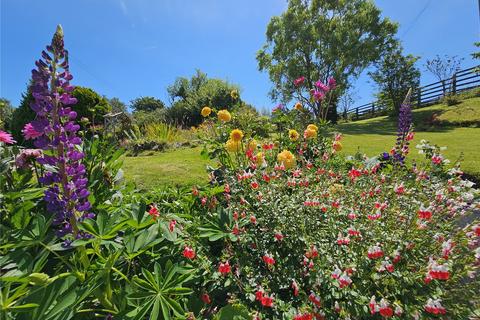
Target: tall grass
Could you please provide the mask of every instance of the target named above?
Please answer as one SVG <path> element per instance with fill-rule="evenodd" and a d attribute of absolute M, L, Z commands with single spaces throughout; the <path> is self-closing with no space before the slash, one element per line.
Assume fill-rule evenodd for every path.
<path fill-rule="evenodd" d="M 176 142 L 181 140 L 181 134 L 179 129 L 171 125 L 164 123 L 150 123 L 152 124 L 147 124 L 143 127 L 144 137 L 150 140 L 170 142 Z"/>

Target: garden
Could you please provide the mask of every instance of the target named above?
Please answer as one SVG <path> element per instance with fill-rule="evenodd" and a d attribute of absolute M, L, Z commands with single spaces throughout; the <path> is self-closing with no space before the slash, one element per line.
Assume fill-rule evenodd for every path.
<path fill-rule="evenodd" d="M 0 319 L 56 320 L 71 319 L 296 319 L 480 319 L 480 144 L 480 90 L 473 88 L 423 108 L 416 108 L 411 85 L 415 78 L 382 99 L 391 103 L 391 113 L 358 121 L 341 118 L 335 104 L 346 89 L 349 74 L 299 68 L 280 75 L 280 58 L 271 56 L 266 47 L 258 53 L 259 64 L 278 81 L 276 94 L 285 93 L 292 101 L 278 104 L 269 114 L 261 115 L 255 108 L 243 101 L 239 86 L 197 72 L 191 79 L 179 78 L 168 89 L 174 104 L 167 109 L 160 100 L 145 96 L 133 101 L 134 116 L 130 116 L 121 102 L 99 96 L 91 89 L 75 86 L 62 27 L 58 26 L 48 46 L 39 52 L 22 105 L 13 111 L 13 120 L 0 128 Z M 266 36 L 273 42 L 284 41 L 281 32 L 275 36 L 283 22 L 273 19 Z M 385 18 L 376 30 L 379 43 L 396 27 Z M 286 16 L 299 8 L 304 2 L 290 1 Z M 356 0 L 357 4 L 378 14 L 368 1 Z M 445 105 L 446 99 L 458 99 L 455 109 Z M 291 44 L 279 43 L 287 52 Z M 375 47 L 375 40 L 363 49 Z M 470 141 L 459 145 L 458 138 Z"/>

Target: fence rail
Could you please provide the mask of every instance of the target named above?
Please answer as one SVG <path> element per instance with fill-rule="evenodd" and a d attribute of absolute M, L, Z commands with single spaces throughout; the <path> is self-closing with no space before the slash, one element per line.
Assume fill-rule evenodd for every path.
<path fill-rule="evenodd" d="M 418 108 L 427 106 L 439 101 L 443 97 L 448 94 L 456 94 L 466 90 L 468 90 L 480 87 L 480 77 L 479 66 L 477 66 L 462 70 L 457 72 L 450 78 L 416 88 L 413 93 L 411 99 L 413 107 Z M 357 107 L 343 113 L 344 118 L 350 117 L 354 120 L 356 120 L 373 117 L 382 111 L 386 110 L 388 106 L 378 101 L 374 101 Z"/>

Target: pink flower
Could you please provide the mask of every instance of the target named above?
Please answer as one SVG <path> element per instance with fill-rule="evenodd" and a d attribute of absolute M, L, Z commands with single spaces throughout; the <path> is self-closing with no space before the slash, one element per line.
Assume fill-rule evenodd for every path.
<path fill-rule="evenodd" d="M 334 90 L 335 89 L 337 84 L 335 79 L 332 77 L 331 76 L 328 80 L 328 86 L 330 90 Z"/>
<path fill-rule="evenodd" d="M 15 139 L 14 141 L 12 135 L 8 133 L 1 130 L 0 131 L 0 142 L 3 142 L 7 144 L 12 144 L 16 143 Z"/>
<path fill-rule="evenodd" d="M 329 91 L 330 90 L 329 86 L 325 84 L 320 81 L 316 81 L 318 82 L 315 82 L 315 87 L 316 87 L 323 93 L 325 93 Z"/>
<path fill-rule="evenodd" d="M 41 156 L 42 154 L 42 150 L 38 149 L 23 149 L 20 153 L 16 158 L 15 161 L 15 165 L 19 168 L 24 168 L 28 167 L 29 161 L 33 159 L 35 159 Z"/>
<path fill-rule="evenodd" d="M 303 76 L 300 77 L 294 80 L 294 85 L 298 87 L 298 86 L 302 85 L 305 81 L 305 77 Z"/>
<path fill-rule="evenodd" d="M 386 300 L 382 299 L 380 302 L 379 307 L 379 312 L 383 317 L 388 318 L 393 316 L 393 310 L 389 305 L 389 304 Z"/>
<path fill-rule="evenodd" d="M 309 296 L 309 299 L 312 303 L 318 307 L 320 307 L 321 304 L 320 297 L 319 297 L 312 292 L 311 293 Z"/>
<path fill-rule="evenodd" d="M 319 101 L 323 100 L 325 96 L 323 92 L 315 90 L 312 93 L 312 95 L 315 101 Z"/>
<path fill-rule="evenodd" d="M 210 304 L 211 302 L 210 296 L 206 293 L 202 294 L 201 297 L 202 301 L 206 304 Z"/>
<path fill-rule="evenodd" d="M 156 206 L 152 205 L 149 211 L 148 212 L 151 217 L 152 215 L 153 220 L 155 221 L 159 216 L 160 215 L 158 210 Z"/>
<path fill-rule="evenodd" d="M 441 314 L 442 315 L 446 314 L 446 309 L 442 306 L 441 301 L 442 300 L 436 299 L 438 300 L 434 300 L 430 298 L 431 299 L 428 299 L 427 303 L 424 307 L 425 311 L 432 314 L 437 315 Z"/>
<path fill-rule="evenodd" d="M 368 249 L 368 254 L 367 254 L 369 259 L 376 259 L 382 257 L 384 253 L 383 252 L 381 248 L 377 245 L 373 246 Z"/>
<path fill-rule="evenodd" d="M 292 283 L 291 288 L 292 286 L 294 296 L 298 296 L 299 292 L 298 284 L 297 284 L 295 280 Z"/>
<path fill-rule="evenodd" d="M 23 134 L 26 140 L 34 139 L 38 137 L 43 135 L 43 133 L 37 132 L 33 127 L 31 123 L 26 123 L 22 131 Z"/>

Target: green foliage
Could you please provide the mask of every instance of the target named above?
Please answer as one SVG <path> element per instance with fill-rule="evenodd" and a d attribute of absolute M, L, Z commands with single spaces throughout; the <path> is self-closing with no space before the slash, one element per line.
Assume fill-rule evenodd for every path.
<path fill-rule="evenodd" d="M 258 67 L 262 71 L 267 71 L 274 86 L 271 92 L 271 97 L 285 103 L 291 100 L 295 89 L 293 80 L 302 76 L 306 77 L 307 88 L 312 88 L 315 81 L 319 80 L 326 82 L 329 77 L 333 77 L 337 80 L 338 86 L 337 98 L 348 88 L 350 80 L 358 75 L 373 62 L 377 60 L 387 48 L 389 43 L 395 42 L 393 37 L 398 27 L 387 18 L 381 18 L 381 12 L 371 1 L 363 0 L 343 0 L 339 1 L 321 0 L 293 0 L 288 2 L 288 8 L 283 14 L 272 18 L 267 28 L 266 34 L 267 42 L 257 54 Z M 336 108 L 332 108 L 328 119 L 336 122 Z M 331 101 L 336 106 L 336 98 Z"/>
<path fill-rule="evenodd" d="M 379 90 L 377 96 L 380 102 L 386 105 L 392 110 L 394 115 L 398 115 L 401 104 L 409 89 L 415 90 L 419 85 L 420 81 L 420 70 L 414 65 L 419 58 L 411 55 L 403 55 L 401 47 L 394 47 L 382 56 L 381 60 L 376 65 L 376 70 L 368 73 L 376 84 Z"/>
<path fill-rule="evenodd" d="M 201 123 L 202 119 L 200 112 L 203 107 L 208 106 L 212 108 L 230 110 L 236 106 L 241 106 L 241 100 L 238 94 L 239 90 L 238 86 L 231 84 L 224 80 L 208 78 L 207 75 L 199 70 L 196 70 L 196 74 L 189 79 L 182 77 L 177 78 L 174 83 L 167 88 L 168 93 L 172 102 L 172 106 L 168 109 L 167 120 L 171 123 L 189 127 L 197 125 Z"/>
<path fill-rule="evenodd" d="M 13 136 L 17 142 L 21 143 L 25 143 L 23 136 L 21 132 L 25 124 L 31 122 L 35 117 L 35 112 L 31 109 L 30 105 L 34 100 L 30 90 L 28 87 L 26 93 L 22 93 L 22 97 L 20 103 L 18 107 L 14 109 L 9 127 Z"/>
<path fill-rule="evenodd" d="M 84 87 L 76 86 L 72 93 L 73 97 L 77 98 L 77 103 L 71 107 L 72 109 L 77 112 L 77 119 L 85 118 L 89 119 L 90 123 L 94 125 L 97 124 L 103 124 L 104 121 L 103 116 L 104 115 L 111 111 L 111 107 L 109 104 L 107 99 L 101 96 L 93 90 L 89 88 Z"/>
<path fill-rule="evenodd" d="M 147 96 L 148 97 L 142 97 L 135 99 L 130 102 L 131 104 L 131 108 L 132 108 L 134 112 L 138 112 L 142 111 L 147 112 L 152 112 L 160 109 L 164 109 L 165 107 L 164 103 L 160 100 L 156 98 Z"/>
<path fill-rule="evenodd" d="M 134 122 L 137 126 L 142 127 L 149 124 L 153 124 L 157 123 L 164 122 L 166 121 L 168 109 L 160 108 L 162 109 L 157 109 L 153 111 L 136 111 L 132 113 Z"/>
<path fill-rule="evenodd" d="M 13 107 L 8 99 L 2 98 L 0 98 L 0 129 L 6 130 L 10 129 L 8 127 L 11 121 L 13 111 Z"/>

